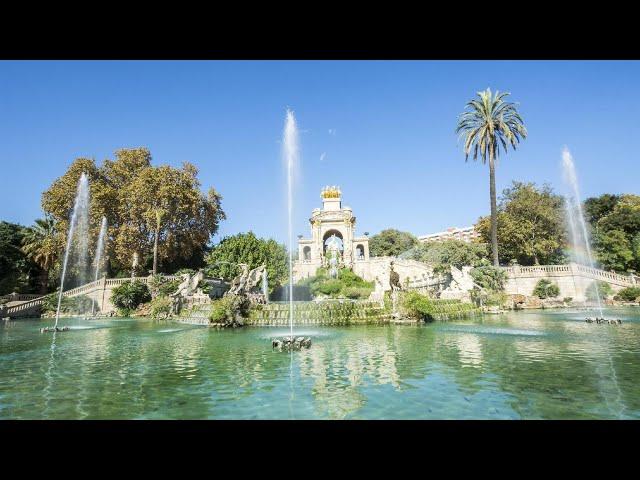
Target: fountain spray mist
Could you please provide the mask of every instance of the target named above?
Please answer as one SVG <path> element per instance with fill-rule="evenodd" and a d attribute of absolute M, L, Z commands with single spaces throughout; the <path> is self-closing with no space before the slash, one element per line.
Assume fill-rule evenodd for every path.
<path fill-rule="evenodd" d="M 60 288 L 54 328 L 57 328 L 59 319 L 60 309 L 64 288 L 64 282 L 67 269 L 70 252 L 72 248 L 73 237 L 79 223 L 84 227 L 83 222 L 79 222 L 80 217 L 88 218 L 89 192 L 88 176 L 83 172 L 78 182 L 77 193 L 71 218 L 67 238 L 60 284 Z M 83 244 L 86 244 L 86 239 L 79 242 L 81 253 L 80 258 L 82 258 L 82 252 Z M 79 231 L 79 234 L 84 233 Z M 84 234 L 86 237 L 86 230 Z"/>
<path fill-rule="evenodd" d="M 101 259 L 104 249 L 105 238 L 107 229 L 107 219 L 103 215 L 102 220 L 101 227 L 98 239 L 96 251 L 96 257 L 95 276 L 94 281 L 98 280 L 101 264 Z M 96 302 L 95 295 L 92 304 L 92 315 L 95 315 L 95 308 Z"/>
<path fill-rule="evenodd" d="M 562 155 L 563 178 L 571 193 L 565 195 L 565 204 L 570 232 L 573 245 L 572 254 L 573 260 L 578 263 L 587 264 L 590 268 L 595 268 L 590 243 L 590 239 L 583 212 L 575 165 L 571 154 L 567 147 L 564 147 Z M 594 284 L 596 292 L 596 298 L 601 319 L 603 314 L 598 283 L 595 279 Z M 582 246 L 584 254 L 578 249 Z"/>
<path fill-rule="evenodd" d="M 292 227 L 293 195 L 293 178 L 294 168 L 298 161 L 299 150 L 298 143 L 298 132 L 294 115 L 292 111 L 287 109 L 285 125 L 283 136 L 283 157 L 286 165 L 287 173 L 287 194 L 288 216 L 288 236 L 289 270 L 289 314 L 290 334 L 293 338 L 293 238 Z"/>

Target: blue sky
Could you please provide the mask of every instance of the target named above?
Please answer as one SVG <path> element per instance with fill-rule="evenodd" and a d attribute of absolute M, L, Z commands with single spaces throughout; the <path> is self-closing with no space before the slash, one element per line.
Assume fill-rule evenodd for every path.
<path fill-rule="evenodd" d="M 472 162 L 466 163 L 454 132 L 457 116 L 474 93 L 487 87 L 513 92 L 530 135 L 517 152 L 510 152 L 498 164 L 497 185 L 499 192 L 513 180 L 551 183 L 557 191 L 562 191 L 560 164 L 562 147 L 567 144 L 575 159 L 584 197 L 609 192 L 640 193 L 640 171 L 637 153 L 640 71 L 639 62 L 498 61 L 494 62 L 430 61 L 259 61 L 253 62 L 50 61 L 44 62 L 0 62 L 0 220 L 28 224 L 41 215 L 40 194 L 77 157 L 112 158 L 116 148 L 148 146 L 156 164 L 180 165 L 185 159 L 199 167 L 203 189 L 213 185 L 223 196 L 228 219 L 221 224 L 220 236 L 251 230 L 260 235 L 286 241 L 285 179 L 280 147 L 286 107 L 293 108 L 299 125 L 302 156 L 295 198 L 295 234 L 309 235 L 308 218 L 312 209 L 320 205 L 319 190 L 326 184 L 342 186 L 343 203 L 352 207 L 357 218 L 357 233 L 375 233 L 389 226 L 421 235 L 454 226 L 469 226 L 489 210 L 487 166 Z"/>

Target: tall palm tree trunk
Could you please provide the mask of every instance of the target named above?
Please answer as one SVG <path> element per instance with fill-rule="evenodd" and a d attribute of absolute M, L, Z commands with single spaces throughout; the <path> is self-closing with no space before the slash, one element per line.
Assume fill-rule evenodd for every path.
<path fill-rule="evenodd" d="M 159 229 L 156 229 L 154 241 L 153 262 L 153 275 L 157 275 L 157 270 L 158 250 L 158 243 Z"/>
<path fill-rule="evenodd" d="M 497 232 L 497 212 L 496 197 L 495 174 L 495 165 L 493 155 L 490 155 L 489 161 L 490 179 L 490 190 L 491 212 L 491 246 L 494 266 L 499 267 Z"/>
<path fill-rule="evenodd" d="M 49 270 L 47 269 L 43 269 L 43 271 L 41 275 L 40 276 L 40 293 L 44 295 L 45 294 L 47 293 L 48 288 Z"/>

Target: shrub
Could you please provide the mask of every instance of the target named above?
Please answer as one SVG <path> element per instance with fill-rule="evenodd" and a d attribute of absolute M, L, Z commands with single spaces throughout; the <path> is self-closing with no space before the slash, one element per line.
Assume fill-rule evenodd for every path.
<path fill-rule="evenodd" d="M 309 288 L 311 295 L 316 296 L 320 294 L 335 298 L 339 298 L 343 297 L 350 298 L 367 298 L 374 288 L 373 282 L 367 282 L 357 275 L 351 270 L 347 268 L 340 269 L 336 279 L 330 277 L 327 270 L 323 268 L 318 268 L 315 276 L 304 279 L 298 282 L 297 286 L 304 286 Z"/>
<path fill-rule="evenodd" d="M 172 302 L 170 298 L 166 296 L 159 296 L 151 301 L 151 311 L 150 311 L 152 318 L 161 319 L 169 317 L 171 313 Z"/>
<path fill-rule="evenodd" d="M 340 280 L 336 279 L 328 279 L 323 282 L 318 284 L 316 289 L 312 288 L 312 292 L 318 292 L 329 296 L 333 296 L 338 294 L 342 289 L 343 284 Z"/>
<path fill-rule="evenodd" d="M 558 285 L 554 283 L 547 279 L 540 279 L 537 283 L 533 291 L 533 295 L 541 299 L 550 298 L 554 298 L 558 296 L 560 292 Z"/>
<path fill-rule="evenodd" d="M 620 290 L 614 298 L 618 300 L 633 302 L 640 298 L 640 287 L 627 287 Z"/>
<path fill-rule="evenodd" d="M 223 324 L 227 326 L 234 326 L 242 323 L 239 317 L 246 318 L 248 315 L 250 306 L 250 302 L 244 298 L 236 296 L 227 296 L 212 302 L 211 310 L 209 316 L 210 323 Z"/>
<path fill-rule="evenodd" d="M 371 289 L 364 287 L 345 287 L 343 291 L 344 296 L 351 299 L 365 299 L 369 297 L 371 293 Z"/>
<path fill-rule="evenodd" d="M 563 300 L 564 303 L 571 303 L 573 301 L 573 297 L 564 297 Z"/>
<path fill-rule="evenodd" d="M 587 288 L 585 294 L 588 300 L 595 301 L 598 299 L 597 291 L 599 292 L 601 299 L 605 299 L 612 293 L 612 289 L 610 285 L 606 282 L 602 281 L 597 281 L 597 290 L 596 289 L 596 281 L 593 281 Z"/>
<path fill-rule="evenodd" d="M 483 265 L 472 269 L 470 273 L 475 283 L 482 288 L 495 292 L 504 290 L 504 285 L 507 279 L 507 275 L 505 271 L 491 265 Z"/>
<path fill-rule="evenodd" d="M 149 289 L 151 293 L 152 297 L 161 296 L 168 296 L 174 293 L 177 289 L 182 280 L 178 279 L 170 280 L 165 277 L 161 275 L 154 275 L 149 284 Z"/>
<path fill-rule="evenodd" d="M 111 302 L 118 308 L 121 313 L 126 314 L 140 305 L 151 300 L 151 295 L 148 286 L 140 281 L 137 280 L 133 282 L 125 282 L 112 290 Z"/>
<path fill-rule="evenodd" d="M 91 312 L 93 303 L 93 299 L 86 295 L 79 295 L 75 297 L 62 297 L 60 305 L 60 309 L 61 313 L 70 314 L 83 314 Z M 53 292 L 45 297 L 42 307 L 42 312 L 53 313 L 57 312 L 58 292 Z"/>
<path fill-rule="evenodd" d="M 433 311 L 433 303 L 430 298 L 415 291 L 410 291 L 403 296 L 402 305 L 406 311 L 407 315 L 411 317 L 425 319 L 430 319 Z"/>

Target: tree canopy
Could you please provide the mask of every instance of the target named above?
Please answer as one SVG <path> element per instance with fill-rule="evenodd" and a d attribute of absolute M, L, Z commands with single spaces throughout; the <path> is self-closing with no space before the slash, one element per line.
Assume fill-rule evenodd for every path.
<path fill-rule="evenodd" d="M 385 256 L 397 256 L 406 251 L 414 247 L 419 243 L 417 238 L 409 232 L 404 232 L 394 229 L 386 229 L 371 237 L 369 241 L 369 250 L 371 255 L 376 257 Z"/>
<path fill-rule="evenodd" d="M 284 245 L 278 243 L 272 239 L 257 238 L 254 233 L 250 231 L 246 233 L 241 233 L 223 238 L 220 243 L 214 246 L 206 258 L 207 266 L 206 270 L 207 276 L 223 278 L 227 280 L 233 279 L 239 272 L 237 264 L 245 262 L 251 270 L 263 264 L 266 264 L 269 292 L 288 281 L 289 272 L 287 251 Z"/>
<path fill-rule="evenodd" d="M 584 202 L 585 214 L 589 219 L 592 229 L 592 237 L 596 257 L 603 268 L 621 271 L 640 271 L 640 196 L 631 194 L 617 195 L 605 194 L 598 197 L 589 198 Z"/>
<path fill-rule="evenodd" d="M 200 189 L 200 183 L 197 178 L 198 171 L 191 163 L 184 163 L 180 169 L 165 165 L 156 167 L 151 165 L 151 154 L 147 148 L 135 148 L 116 150 L 115 160 L 106 160 L 98 167 L 94 159 L 77 158 L 62 176 L 56 180 L 42 195 L 42 209 L 55 219 L 58 235 L 65 237 L 79 177 L 83 172 L 88 175 L 90 184 L 90 236 L 97 239 L 103 214 L 107 219 L 109 240 L 107 250 L 113 270 L 130 269 L 134 253 L 138 254 L 142 268 L 150 266 L 155 232 L 159 230 L 160 239 L 158 252 L 160 263 L 180 267 L 182 261 L 191 265 L 194 254 L 202 254 L 212 235 L 217 233 L 219 222 L 225 218 L 221 205 L 221 197 L 212 187 L 205 195 Z M 160 213 L 161 222 L 156 222 Z"/>
<path fill-rule="evenodd" d="M 22 249 L 23 240 L 27 230 L 22 226 L 4 221 L 0 221 L 0 295 L 11 293 L 14 291 L 22 293 L 27 293 L 35 290 L 35 280 L 40 274 L 38 267 L 32 262 L 29 259 Z"/>
<path fill-rule="evenodd" d="M 550 186 L 544 185 L 539 188 L 533 183 L 514 182 L 511 187 L 503 190 L 498 207 L 498 231 L 500 256 L 505 263 L 514 260 L 522 265 L 562 263 L 565 259 L 562 251 L 566 244 L 566 230 L 564 220 L 564 201 L 561 196 L 554 194 Z M 490 217 L 481 217 L 475 226 L 484 242 L 490 242 Z"/>

